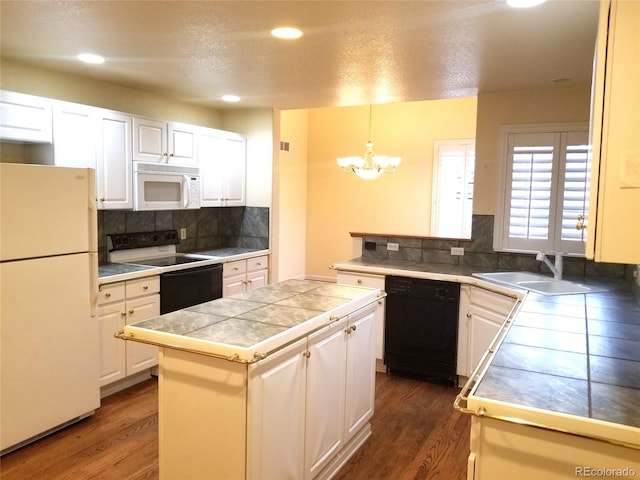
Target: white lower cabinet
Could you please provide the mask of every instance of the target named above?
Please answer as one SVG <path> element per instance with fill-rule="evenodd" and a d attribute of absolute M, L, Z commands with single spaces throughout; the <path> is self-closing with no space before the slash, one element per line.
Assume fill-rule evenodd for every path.
<path fill-rule="evenodd" d="M 122 330 L 126 324 L 133 323 L 158 316 L 160 316 L 159 276 L 152 276 L 138 279 L 102 285 L 99 290 L 98 307 L 98 317 L 100 328 L 100 383 L 101 387 L 156 366 L 158 362 L 158 347 L 132 342 L 125 342 L 114 337 L 114 333 Z"/>
<path fill-rule="evenodd" d="M 161 349 L 159 396 L 159 412 L 160 474 L 162 480 L 191 480 L 207 478 L 275 480 L 329 479 L 342 467 L 371 434 L 370 421 L 374 410 L 375 367 L 374 340 L 377 305 L 372 303 L 291 344 L 264 359 L 250 365 L 167 348 Z M 184 407 L 187 398 L 189 408 Z"/>
<path fill-rule="evenodd" d="M 235 294 L 240 293 L 264 286 L 268 284 L 268 255 L 250 258 L 245 260 L 239 260 L 226 263 L 223 266 L 223 298 Z"/>
<path fill-rule="evenodd" d="M 377 288 L 384 292 L 385 284 L 385 275 L 380 275 L 345 272 L 339 271 L 337 275 L 337 283 L 346 285 L 370 287 L 371 288 Z M 384 359 L 384 334 L 385 312 L 385 303 L 382 298 L 378 304 L 378 318 L 376 332 L 376 359 Z"/>
<path fill-rule="evenodd" d="M 459 343 L 458 366 L 458 374 L 468 377 L 477 365 L 516 303 L 516 299 L 504 294 L 473 285 L 461 288 L 461 300 L 459 334 Z M 463 348 L 465 352 L 461 355 Z"/>
<path fill-rule="evenodd" d="M 274 358 L 250 367 L 249 380 L 250 390 L 249 405 L 251 421 L 249 431 L 251 458 L 248 479 L 307 479 L 328 478 L 338 470 L 367 438 L 370 431 L 368 423 L 374 412 L 375 366 L 374 343 L 376 308 L 374 304 L 338 321 L 308 337 L 305 350 L 299 342 L 287 348 L 280 358 Z M 304 409 L 299 409 L 302 403 L 300 382 L 304 385 Z M 300 443 L 300 432 L 295 428 L 296 420 L 299 428 L 303 427 L 304 438 Z M 282 425 L 282 418 L 288 418 L 287 425 Z M 282 458 L 281 450 L 286 452 Z M 299 474 L 301 467 L 304 475 Z M 282 413 L 282 417 L 273 413 Z"/>

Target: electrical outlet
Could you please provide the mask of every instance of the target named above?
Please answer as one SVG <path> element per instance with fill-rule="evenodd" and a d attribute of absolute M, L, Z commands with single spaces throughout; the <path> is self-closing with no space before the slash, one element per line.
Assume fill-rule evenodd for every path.
<path fill-rule="evenodd" d="M 366 241 L 364 243 L 364 249 L 366 250 L 375 251 L 376 249 L 376 242 Z"/>
<path fill-rule="evenodd" d="M 180 231 L 180 238 L 181 240 L 185 240 L 187 237 L 187 229 L 185 228 L 181 228 Z"/>
<path fill-rule="evenodd" d="M 464 248 L 462 247 L 451 247 L 451 255 L 456 256 L 463 256 L 464 254 Z"/>
<path fill-rule="evenodd" d="M 387 243 L 387 250 L 390 251 L 399 251 L 399 244 L 397 243 Z"/>

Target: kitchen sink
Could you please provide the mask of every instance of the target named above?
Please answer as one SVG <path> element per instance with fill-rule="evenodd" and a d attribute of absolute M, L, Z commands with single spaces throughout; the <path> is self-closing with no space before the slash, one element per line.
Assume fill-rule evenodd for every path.
<path fill-rule="evenodd" d="M 557 280 L 543 275 L 530 272 L 492 272 L 490 273 L 474 273 L 473 276 L 504 285 L 525 289 L 539 294 L 548 295 L 586 294 L 606 291 L 606 289 L 593 286 L 588 286 L 578 283 L 565 280 Z"/>

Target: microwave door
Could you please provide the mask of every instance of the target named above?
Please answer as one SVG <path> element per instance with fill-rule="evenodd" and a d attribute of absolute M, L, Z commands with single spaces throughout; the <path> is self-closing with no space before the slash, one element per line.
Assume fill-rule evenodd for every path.
<path fill-rule="evenodd" d="M 183 192 L 183 203 L 182 208 L 184 209 L 188 208 L 189 204 L 191 203 L 190 180 L 189 176 L 188 175 L 184 175 L 182 180 Z"/>

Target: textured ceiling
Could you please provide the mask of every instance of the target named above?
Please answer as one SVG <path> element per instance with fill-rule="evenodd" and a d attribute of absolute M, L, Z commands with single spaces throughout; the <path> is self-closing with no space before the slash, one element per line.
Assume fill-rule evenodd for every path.
<path fill-rule="evenodd" d="M 238 94 L 243 100 L 232 107 L 273 107 L 283 109 L 336 106 L 463 97 L 489 91 L 553 88 L 574 84 L 588 85 L 590 81 L 598 13 L 597 0 L 551 0 L 540 6 L 525 10 L 507 8 L 503 0 L 391 1 L 21 1 L 0 1 L 1 28 L 0 46 L 3 57 L 134 87 L 204 105 L 226 108 L 219 98 L 224 94 Z M 270 37 L 270 29 L 289 24 L 305 31 L 301 40 L 283 41 Z M 78 63 L 74 56 L 87 50 L 107 57 L 106 64 L 90 66 Z M 572 79 L 559 83 L 554 79 Z"/>

